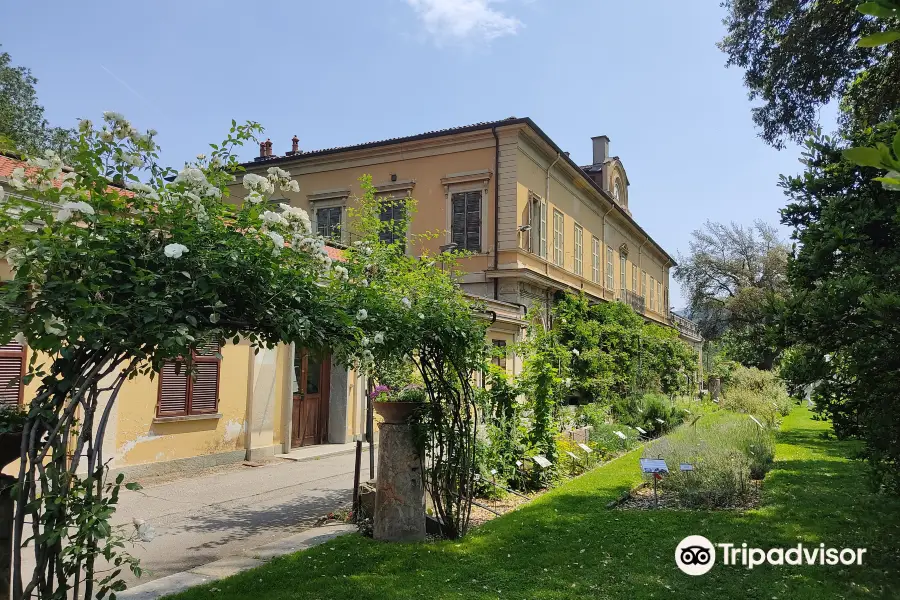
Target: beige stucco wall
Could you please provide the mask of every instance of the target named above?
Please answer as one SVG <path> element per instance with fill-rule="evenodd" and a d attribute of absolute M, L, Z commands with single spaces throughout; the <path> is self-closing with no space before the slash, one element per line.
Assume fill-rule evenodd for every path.
<path fill-rule="evenodd" d="M 437 253 L 440 246 L 450 243 L 449 193 L 482 189 L 482 252 L 462 261 L 461 268 L 469 273 L 482 272 L 491 265 L 490 257 L 494 247 L 493 216 L 495 140 L 489 131 L 466 137 L 460 142 L 449 146 L 441 145 L 402 144 L 374 151 L 350 152 L 334 157 L 306 158 L 298 163 L 285 162 L 277 165 L 290 172 L 299 185 L 299 193 L 276 193 L 276 200 L 304 208 L 314 217 L 309 196 L 332 190 L 349 189 L 348 206 L 355 204 L 354 200 L 363 194 L 358 178 L 370 174 L 374 185 L 391 185 L 393 175 L 398 182 L 412 182 L 409 193 L 416 201 L 416 212 L 411 221 L 410 232 L 412 237 L 427 233 L 438 233 L 434 239 L 417 241 L 408 245 L 410 253 L 419 254 L 425 251 Z M 473 175 L 478 181 L 455 182 L 446 187 L 441 181 L 447 177 L 474 172 L 489 172 L 487 176 Z M 235 200 L 242 198 L 245 192 L 241 185 L 233 185 L 230 192 Z M 269 165 L 263 161 L 257 170 L 253 165 L 247 171 L 264 172 Z M 394 192 L 397 197 L 404 197 L 403 192 Z"/>
<path fill-rule="evenodd" d="M 115 439 L 116 458 L 113 466 L 118 468 L 128 466 L 241 450 L 245 448 L 245 441 L 250 348 L 249 344 L 227 345 L 222 350 L 219 391 L 219 416 L 194 420 L 155 422 L 159 382 L 159 378 L 140 377 L 127 382 L 123 387 L 118 400 Z"/>
<path fill-rule="evenodd" d="M 668 282 L 668 269 L 663 267 L 667 261 L 651 247 L 644 236 L 640 236 L 617 210 L 613 210 L 596 199 L 596 192 L 579 177 L 571 175 L 566 167 L 558 163 L 551 168 L 547 215 L 547 260 L 523 250 L 519 257 L 519 265 L 537 271 L 597 298 L 614 299 L 622 284 L 620 280 L 620 249 L 623 243 L 628 245 L 625 288 L 632 290 L 632 269 L 636 269 L 664 282 Z M 520 136 L 517 166 L 517 199 L 516 211 L 523 225 L 527 223 L 527 206 L 532 193 L 543 198 L 547 195 L 547 172 L 556 157 L 548 157 L 527 138 Z M 562 266 L 553 263 L 554 235 L 553 218 L 554 210 L 560 211 L 564 218 L 564 253 Z M 575 224 L 583 228 L 582 251 L 582 275 L 575 274 Z M 600 239 L 600 281 L 594 283 L 592 269 L 592 237 Z M 613 249 L 613 270 L 614 290 L 606 289 L 606 247 Z M 665 310 L 654 311 L 649 305 L 649 278 L 645 316 L 665 323 Z M 637 293 L 641 294 L 641 274 L 637 281 Z M 525 240 L 521 239 L 519 247 L 525 248 Z"/>

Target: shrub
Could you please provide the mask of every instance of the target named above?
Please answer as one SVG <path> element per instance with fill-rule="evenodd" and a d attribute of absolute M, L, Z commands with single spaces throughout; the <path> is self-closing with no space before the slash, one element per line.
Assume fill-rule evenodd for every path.
<path fill-rule="evenodd" d="M 723 395 L 723 406 L 733 411 L 751 414 L 771 427 L 776 424 L 780 416 L 787 416 L 795 403 L 790 397 L 783 382 L 773 372 L 739 366 L 732 371 Z"/>
<path fill-rule="evenodd" d="M 641 427 L 652 437 L 656 437 L 672 429 L 683 421 L 685 414 L 683 409 L 679 407 L 665 396 L 657 393 L 648 393 L 641 397 L 619 400 L 612 405 L 612 413 L 617 421 L 631 427 Z"/>
<path fill-rule="evenodd" d="M 624 451 L 630 450 L 639 445 L 639 436 L 638 432 L 629 426 L 617 423 L 600 423 L 599 425 L 595 425 L 590 434 L 590 439 L 589 444 L 601 460 L 605 460 L 614 456 Z M 615 434 L 615 431 L 621 431 L 627 438 L 623 440 Z"/>
<path fill-rule="evenodd" d="M 669 435 L 653 443 L 644 453 L 645 457 L 661 457 L 666 460 L 671 473 L 660 482 L 662 488 L 674 492 L 684 506 L 710 508 L 732 506 L 746 500 L 753 486 L 752 480 L 761 479 L 770 468 L 774 459 L 774 435 L 770 429 L 762 429 L 745 415 L 723 412 L 703 416 L 695 425 L 685 425 Z M 692 463 L 694 471 L 681 472 L 678 466 L 682 463 Z"/>

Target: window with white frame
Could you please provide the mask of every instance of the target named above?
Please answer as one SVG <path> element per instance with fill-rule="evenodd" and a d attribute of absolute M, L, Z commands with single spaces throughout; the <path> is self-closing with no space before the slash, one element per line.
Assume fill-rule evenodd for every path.
<path fill-rule="evenodd" d="M 637 288 L 638 276 L 638 272 L 639 270 L 636 264 L 632 263 L 631 268 L 632 281 L 631 290 L 636 294 L 638 290 Z"/>
<path fill-rule="evenodd" d="M 620 254 L 620 263 L 619 280 L 621 299 L 624 301 L 627 284 L 626 274 L 627 264 L 627 260 L 625 254 Z"/>
<path fill-rule="evenodd" d="M 652 310 L 657 311 L 656 300 L 655 285 L 655 281 L 651 276 L 650 281 L 650 306 Z"/>
<path fill-rule="evenodd" d="M 451 194 L 451 242 L 456 245 L 454 249 L 472 252 L 481 252 L 482 202 L 482 191 L 477 191 L 460 192 Z"/>
<path fill-rule="evenodd" d="M 600 272 L 600 240 L 596 237 L 592 237 L 592 282 L 599 284 L 601 279 Z"/>
<path fill-rule="evenodd" d="M 564 266 L 564 214 L 554 208 L 553 218 L 554 230 L 554 240 L 553 244 L 554 248 L 554 263 L 560 267 Z"/>
<path fill-rule="evenodd" d="M 641 296 L 646 299 L 647 287 L 647 274 L 646 272 L 642 272 L 641 277 Z"/>
<path fill-rule="evenodd" d="M 615 290 L 614 279 L 614 275 L 613 268 L 614 262 L 613 251 L 611 247 L 607 245 L 606 252 L 606 288 L 610 290 Z"/>
<path fill-rule="evenodd" d="M 576 223 L 574 226 L 574 270 L 577 275 L 583 275 L 583 228 Z"/>
<path fill-rule="evenodd" d="M 529 250 L 533 253 L 545 259 L 547 258 L 547 204 L 545 200 L 536 195 L 532 195 L 529 210 L 529 224 L 531 228 L 529 239 Z"/>

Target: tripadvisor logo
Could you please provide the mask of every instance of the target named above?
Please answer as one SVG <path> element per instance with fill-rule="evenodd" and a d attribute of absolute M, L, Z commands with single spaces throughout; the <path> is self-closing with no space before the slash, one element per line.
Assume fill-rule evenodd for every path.
<path fill-rule="evenodd" d="M 746 542 L 739 545 L 731 543 L 713 543 L 703 536 L 694 535 L 684 538 L 675 549 L 675 561 L 680 570 L 689 575 L 695 576 L 707 573 L 715 565 L 718 547 L 721 564 L 742 566 L 750 569 L 765 564 L 778 566 L 787 565 L 861 565 L 866 548 L 826 548 L 824 543 L 810 547 L 801 543 L 789 548 L 772 548 L 767 550 L 751 547 Z"/>

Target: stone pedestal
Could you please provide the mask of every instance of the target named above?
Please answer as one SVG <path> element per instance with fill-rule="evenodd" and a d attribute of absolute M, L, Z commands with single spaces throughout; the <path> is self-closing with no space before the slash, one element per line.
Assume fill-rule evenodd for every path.
<path fill-rule="evenodd" d="M 373 537 L 379 540 L 400 542 L 421 541 L 425 540 L 425 506 L 424 483 L 421 458 L 413 440 L 412 427 L 407 424 L 382 423 L 379 433 L 377 484 L 374 518 L 373 523 Z"/>

